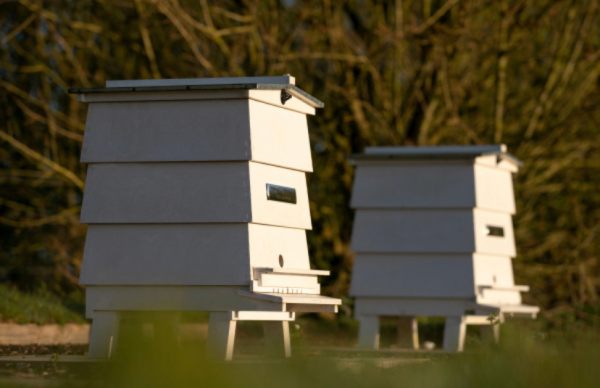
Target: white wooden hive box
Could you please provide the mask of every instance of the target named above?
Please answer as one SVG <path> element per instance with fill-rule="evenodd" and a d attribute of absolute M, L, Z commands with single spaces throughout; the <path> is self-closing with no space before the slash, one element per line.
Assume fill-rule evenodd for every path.
<path fill-rule="evenodd" d="M 356 211 L 352 237 L 352 249 L 356 253 L 351 285 L 351 294 L 358 297 L 441 298 L 457 298 L 492 304 L 521 304 L 520 292 L 526 291 L 526 287 L 514 285 L 511 257 L 516 255 L 512 218 L 515 211 L 512 177 L 521 163 L 506 152 L 505 146 L 454 147 L 390 147 L 368 148 L 364 154 L 355 157 L 356 173 L 351 202 Z"/>
<path fill-rule="evenodd" d="M 108 81 L 107 88 L 76 90 L 89 105 L 81 159 L 85 163 L 120 162 L 229 161 L 250 160 L 305 171 L 312 171 L 312 165 L 306 114 L 315 114 L 315 108 L 321 107 L 322 103 L 295 86 L 293 77 L 263 77 L 175 80 Z"/>
<path fill-rule="evenodd" d="M 482 303 L 520 303 L 521 299 L 520 292 L 525 290 L 514 285 L 512 262 L 510 257 L 475 254 L 476 255 L 462 254 L 451 255 L 447 254 L 379 254 L 368 253 L 355 255 L 354 266 L 350 292 L 352 296 L 371 297 L 436 298 L 460 298 L 478 301 Z"/>
<path fill-rule="evenodd" d="M 351 202 L 351 207 L 359 209 L 441 209 L 476 208 L 514 214 L 515 208 L 512 179 L 512 174 L 517 172 L 520 162 L 507 153 L 505 146 L 476 146 L 472 147 L 368 147 L 363 154 L 355 157 L 356 170 Z"/>
<path fill-rule="evenodd" d="M 96 293 L 123 290 L 135 285 L 140 293 L 149 286 L 163 291 L 178 285 L 182 291 L 192 287 L 243 287 L 254 292 L 318 295 L 321 290 L 316 278 L 327 271 L 310 270 L 305 230 L 311 229 L 311 223 L 305 173 L 313 171 L 306 115 L 314 113 L 323 103 L 295 86 L 293 76 L 197 79 L 108 81 L 104 89 L 73 89 L 89 106 L 81 160 L 89 165 L 80 221 L 89 224 L 80 281 Z"/>
<path fill-rule="evenodd" d="M 305 172 L 254 162 L 174 162 L 170 163 L 102 163 L 89 165 L 80 221 L 90 224 L 152 223 L 256 223 L 306 229 L 311 229 L 311 222 Z"/>

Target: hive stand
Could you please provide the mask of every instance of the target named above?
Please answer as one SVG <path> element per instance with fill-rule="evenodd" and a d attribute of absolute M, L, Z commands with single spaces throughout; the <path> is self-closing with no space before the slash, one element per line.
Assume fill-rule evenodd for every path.
<path fill-rule="evenodd" d="M 458 352 L 463 351 L 467 325 L 480 326 L 480 336 L 484 341 L 498 343 L 500 336 L 500 325 L 505 322 L 506 317 L 524 317 L 535 318 L 538 311 L 534 309 L 505 309 L 490 307 L 489 309 L 471 310 L 468 316 L 465 311 L 459 309 L 452 313 L 448 311 L 445 320 L 443 349 L 448 352 Z M 390 315 L 389 306 L 382 308 L 383 314 L 357 314 L 356 318 L 360 325 L 358 345 L 359 348 L 376 350 L 380 348 L 380 317 Z M 399 316 L 397 346 L 416 350 L 420 348 L 419 341 L 418 324 L 415 316 Z M 440 312 L 447 306 L 431 306 L 431 310 L 421 309 L 410 310 L 420 316 L 440 316 Z M 403 303 L 397 303 L 396 308 L 406 311 Z"/>
<path fill-rule="evenodd" d="M 82 223 L 88 224 L 80 281 L 86 287 L 86 316 L 92 320 L 89 353 L 91 357 L 110 357 L 118 348 L 119 322 L 128 314 L 144 312 L 168 317 L 182 311 L 209 311 L 209 345 L 218 356 L 232 359 L 237 321 L 264 321 L 268 339 L 285 356 L 290 356 L 289 323 L 301 312 L 337 312 L 341 300 L 322 296 L 317 278 L 330 272 L 310 269 L 306 232 L 312 228 L 305 174 L 312 171 L 312 165 L 307 120 L 323 103 L 298 88 L 293 77 L 286 75 L 278 77 L 236 77 L 187 79 L 107 81 L 106 87 L 70 90 L 89 105 L 81 159 L 88 167 L 81 216 Z"/>
<path fill-rule="evenodd" d="M 379 321 L 382 316 L 399 317 L 399 340 L 404 346 L 417 349 L 419 344 L 416 316 L 445 317 L 444 350 L 449 351 L 462 351 L 467 325 L 479 325 L 485 337 L 498 340 L 499 327 L 506 317 L 536 317 L 539 308 L 522 304 L 520 292 L 527 292 L 529 287 L 514 285 L 512 259 L 516 255 L 512 223 L 515 208 L 511 175 L 517 172 L 520 162 L 507 153 L 505 145 L 484 146 L 398 147 L 372 147 L 352 159 L 356 169 L 351 206 L 356 209 L 352 240 L 355 257 L 350 294 L 355 297 L 355 317 L 360 322 L 359 347 L 379 349 Z"/>

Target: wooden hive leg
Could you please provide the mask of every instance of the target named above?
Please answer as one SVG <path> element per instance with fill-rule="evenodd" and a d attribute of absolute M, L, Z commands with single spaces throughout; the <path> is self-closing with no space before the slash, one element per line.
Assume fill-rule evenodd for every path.
<path fill-rule="evenodd" d="M 94 311 L 92 315 L 92 320 L 90 330 L 90 335 L 88 351 L 88 356 L 92 358 L 110 358 L 114 353 L 116 346 L 119 327 L 119 313 L 110 311 Z"/>
<path fill-rule="evenodd" d="M 443 346 L 445 351 L 450 352 L 459 352 L 463 350 L 466 331 L 466 324 L 463 316 L 450 316 L 445 318 L 444 338 L 444 342 Z"/>
<path fill-rule="evenodd" d="M 264 338 L 269 352 L 273 355 L 279 357 L 283 356 L 287 358 L 291 357 L 290 333 L 289 328 L 289 321 L 267 321 L 263 322 Z"/>
<path fill-rule="evenodd" d="M 379 316 L 361 315 L 356 318 L 359 322 L 360 326 L 359 332 L 358 347 L 365 349 L 372 349 L 376 350 L 379 349 L 380 342 L 379 321 Z"/>
<path fill-rule="evenodd" d="M 408 316 L 401 316 L 398 321 L 397 330 L 397 343 L 399 347 L 410 348 L 415 350 L 419 349 L 419 344 L 418 323 L 416 317 Z"/>
<path fill-rule="evenodd" d="M 208 349 L 215 357 L 229 361 L 233 358 L 234 345 L 235 341 L 236 321 L 232 319 L 231 312 L 211 312 L 209 318 L 208 339 Z"/>

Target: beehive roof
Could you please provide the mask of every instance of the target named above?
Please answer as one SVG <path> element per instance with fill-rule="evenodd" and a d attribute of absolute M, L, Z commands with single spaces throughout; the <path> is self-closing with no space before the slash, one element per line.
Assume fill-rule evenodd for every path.
<path fill-rule="evenodd" d="M 295 78 L 289 74 L 284 76 L 234 77 L 194 78 L 170 79 L 150 79 L 128 80 L 106 80 L 105 87 L 87 88 L 70 88 L 68 93 L 81 94 L 108 93 L 120 93 L 143 92 L 211 90 L 246 90 L 250 89 L 273 90 L 285 89 L 289 93 L 315 108 L 322 108 L 324 103 L 295 85 Z"/>
<path fill-rule="evenodd" d="M 395 146 L 367 147 L 363 154 L 356 154 L 351 157 L 351 161 L 374 160 L 419 160 L 442 159 L 473 159 L 480 156 L 495 155 L 502 159 L 510 162 L 518 167 L 522 164 L 517 158 L 507 152 L 507 147 L 503 144 L 498 144 L 494 145 L 436 146 Z"/>

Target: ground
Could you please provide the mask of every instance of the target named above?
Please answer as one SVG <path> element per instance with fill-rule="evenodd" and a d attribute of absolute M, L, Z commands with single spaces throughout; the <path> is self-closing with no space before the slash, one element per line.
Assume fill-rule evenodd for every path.
<path fill-rule="evenodd" d="M 394 334 L 390 327 L 383 327 L 385 349 L 379 352 L 357 351 L 348 343 L 341 343 L 341 338 L 352 338 L 352 328 L 341 328 L 332 322 L 324 322 L 316 317 L 308 317 L 293 329 L 293 357 L 288 360 L 265 357 L 260 339 L 260 328 L 254 325 L 242 326 L 234 361 L 229 363 L 219 362 L 206 358 L 202 338 L 189 338 L 183 343 L 177 344 L 134 338 L 124 343 L 121 353 L 111 362 L 83 362 L 80 357 L 73 359 L 72 355 L 83 355 L 86 346 L 55 346 L 1 347 L 1 356 L 12 356 L 12 360 L 5 357 L 0 364 L 0 386 L 156 386 L 183 387 L 195 385 L 214 387 L 338 387 L 416 386 L 423 387 L 507 386 L 598 387 L 600 380 L 600 334 L 595 330 L 579 329 L 570 331 L 550 332 L 540 331 L 540 323 L 514 322 L 504 326 L 502 342 L 497 346 L 479 341 L 476 331 L 471 331 L 467 344 L 467 351 L 462 354 L 448 354 L 441 352 L 417 352 L 403 351 L 390 347 Z M 24 354 L 37 354 L 38 358 L 19 359 Z"/>

